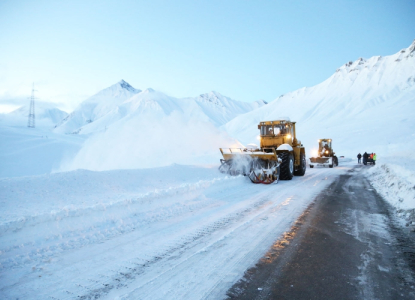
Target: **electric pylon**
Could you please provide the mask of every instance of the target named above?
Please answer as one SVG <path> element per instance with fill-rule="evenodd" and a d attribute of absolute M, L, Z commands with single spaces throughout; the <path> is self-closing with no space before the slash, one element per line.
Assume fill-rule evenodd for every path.
<path fill-rule="evenodd" d="M 34 99 L 35 101 L 34 92 L 35 92 L 34 87 L 34 82 L 32 88 L 32 93 L 30 99 L 30 108 L 28 118 L 28 127 L 31 128 L 35 128 L 35 106 Z"/>

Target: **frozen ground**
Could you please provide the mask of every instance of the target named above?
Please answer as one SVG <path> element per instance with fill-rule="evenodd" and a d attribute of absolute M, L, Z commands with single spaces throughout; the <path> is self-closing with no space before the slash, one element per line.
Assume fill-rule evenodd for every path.
<path fill-rule="evenodd" d="M 228 177 L 218 172 L 216 168 L 208 168 L 175 165 L 168 167 L 153 169 L 108 171 L 103 172 L 77 171 L 29 177 L 0 179 L 0 204 L 2 208 L 0 223 L 0 298 L 51 299 L 93 298 L 97 296 L 107 299 L 218 299 L 224 296 L 227 289 L 268 250 L 274 241 L 286 231 L 322 189 L 332 182 L 334 178 L 348 170 L 348 165 L 333 169 L 323 168 L 309 169 L 304 177 L 296 177 L 291 181 L 284 181 L 271 185 L 253 185 L 246 177 Z"/>

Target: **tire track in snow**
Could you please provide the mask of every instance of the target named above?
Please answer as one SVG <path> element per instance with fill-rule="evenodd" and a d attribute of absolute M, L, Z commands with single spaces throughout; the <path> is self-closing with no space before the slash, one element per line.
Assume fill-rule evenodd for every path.
<path fill-rule="evenodd" d="M 164 221 L 170 218 L 180 216 L 188 213 L 214 204 L 214 198 L 209 201 L 199 201 L 198 203 L 188 204 L 194 202 L 194 197 L 183 203 L 177 202 L 161 208 L 158 206 L 153 210 L 141 212 L 134 210 L 145 202 L 151 202 L 161 198 L 178 196 L 201 191 L 214 185 L 223 184 L 228 180 L 233 180 L 237 177 L 225 177 L 224 179 L 218 178 L 207 181 L 202 181 L 191 184 L 184 184 L 178 187 L 160 190 L 142 195 L 134 199 L 127 199 L 108 206 L 103 210 L 99 204 L 93 208 L 83 209 L 73 214 L 69 213 L 64 217 L 60 214 L 51 214 L 54 218 L 35 216 L 32 222 L 27 222 L 24 227 L 14 228 L 7 223 L 7 231 L 3 235 L 11 230 L 15 237 L 15 231 L 21 231 L 28 228 L 34 231 L 39 231 L 37 226 L 42 226 L 45 230 L 39 230 L 43 233 L 49 232 L 51 227 L 59 226 L 56 234 L 42 235 L 37 241 L 35 236 L 23 232 L 23 234 L 28 235 L 27 242 L 16 245 L 0 248 L 0 269 L 7 269 L 17 266 L 21 266 L 28 263 L 32 264 L 38 260 L 44 261 L 64 252 L 94 244 L 131 232 L 145 225 Z M 73 219 L 79 219 L 78 223 L 83 226 L 77 229 L 72 229 Z M 120 214 L 124 214 L 121 221 L 117 220 Z M 68 220 L 69 225 L 63 224 Z M 92 222 L 85 221 L 89 218 Z M 66 226 L 66 231 L 61 230 Z"/>
<path fill-rule="evenodd" d="M 290 200 L 292 201 L 292 198 L 289 198 L 284 201 L 275 205 L 270 205 L 264 206 L 254 218 L 250 220 L 240 223 L 237 222 L 237 227 L 233 228 L 230 232 L 220 237 L 212 243 L 211 243 L 209 247 L 214 247 L 215 244 L 219 243 L 229 235 L 239 230 L 240 231 L 253 221 L 257 221 L 263 217 L 263 215 L 269 215 L 272 213 L 277 213 L 283 206 L 287 205 Z M 147 285 L 148 286 L 159 278 L 179 267 L 183 264 L 185 264 L 195 256 L 207 250 L 202 249 L 194 253 L 189 256 L 183 261 L 171 267 L 166 271 L 161 274 L 159 274 L 155 277 L 139 287 L 135 287 L 138 289 L 142 288 Z M 211 229 L 215 230 L 206 230 L 201 232 L 199 236 L 203 236 L 207 234 L 212 234 L 214 231 L 226 229 L 226 225 L 227 225 L 233 221 L 239 221 L 240 218 L 227 217 L 225 222 L 221 221 L 218 221 L 211 225 Z M 301 178 L 302 180 L 296 183 L 295 187 L 303 184 L 303 183 L 314 179 L 318 174 L 313 175 L 315 176 L 310 176 L 307 178 Z M 256 202 L 256 206 L 258 207 L 265 202 L 270 200 L 266 199 L 261 201 Z M 267 191 L 265 195 L 261 195 L 261 197 L 269 197 L 274 191 Z M 239 250 L 248 246 L 249 242 L 246 243 L 237 249 Z M 238 264 L 243 257 L 238 261 L 233 264 Z M 249 211 L 249 209 L 245 209 L 245 213 Z M 217 284 L 222 280 L 218 280 Z M 182 244 L 182 249 L 184 246 Z M 195 240 L 198 238 L 194 238 Z"/>

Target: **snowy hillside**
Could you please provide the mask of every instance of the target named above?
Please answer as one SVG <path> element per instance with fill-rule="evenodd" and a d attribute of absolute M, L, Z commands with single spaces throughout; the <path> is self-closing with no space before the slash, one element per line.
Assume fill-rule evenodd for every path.
<path fill-rule="evenodd" d="M 52 128 L 62 120 L 69 114 L 57 108 L 54 104 L 40 101 L 35 101 L 35 126 L 39 127 Z M 0 114 L 0 124 L 7 126 L 27 126 L 30 104 L 28 99 L 27 105 L 21 107 L 9 113 L 5 114 Z"/>
<path fill-rule="evenodd" d="M 377 152 L 379 157 L 394 155 L 399 151 L 414 149 L 415 127 L 415 40 L 410 47 L 403 49 L 394 55 L 383 57 L 378 56 L 367 59 L 360 58 L 353 62 L 349 62 L 342 66 L 329 78 L 320 84 L 309 88 L 304 88 L 282 95 L 264 107 L 235 118 L 223 127 L 229 134 L 245 144 L 255 142 L 258 134 L 257 125 L 260 120 L 276 120 L 281 116 L 288 116 L 293 121 L 297 121 L 297 136 L 306 147 L 309 156 L 312 149 L 317 147 L 317 138 L 333 138 L 336 154 L 354 156 L 359 152 Z"/>
<path fill-rule="evenodd" d="M 77 133 L 81 127 L 97 120 L 105 115 L 129 98 L 142 91 L 134 88 L 122 79 L 121 81 L 101 91 L 83 102 L 66 118 L 56 126 L 55 132 L 60 133 Z"/>
<path fill-rule="evenodd" d="M 252 103 L 246 103 L 233 100 L 216 92 L 204 94 L 196 98 L 178 99 L 152 89 L 147 89 L 137 93 L 112 107 L 108 106 L 106 110 L 101 109 L 100 117 L 77 129 L 73 127 L 71 132 L 91 135 L 74 159 L 63 164 L 61 170 L 66 171 L 80 168 L 94 170 L 124 169 L 165 166 L 173 163 L 192 164 L 217 163 L 218 147 L 236 146 L 241 145 L 217 127 L 239 115 L 255 109 L 266 104 L 263 100 Z M 68 119 L 74 125 L 75 116 L 86 116 L 85 107 L 90 108 L 88 100 L 79 107 Z M 99 97 L 94 97 L 96 102 Z"/>
<path fill-rule="evenodd" d="M 164 116 L 168 116 L 174 111 L 183 113 L 188 117 L 193 117 L 204 121 L 213 123 L 216 126 L 220 126 L 231 120 L 237 116 L 253 110 L 266 104 L 266 101 L 258 101 L 251 103 L 233 100 L 216 92 L 212 92 L 200 95 L 200 97 L 180 99 L 169 96 L 149 88 L 143 91 L 135 89 L 122 79 L 120 82 L 100 92 L 81 103 L 73 112 L 56 127 L 55 132 L 62 133 L 71 133 L 88 134 L 103 131 L 114 123 L 123 118 L 130 118 L 133 116 L 137 118 L 146 118 L 148 114 L 160 113 Z"/>
<path fill-rule="evenodd" d="M 203 94 L 196 98 L 194 98 L 197 104 L 201 109 L 210 119 L 216 126 L 222 125 L 228 122 L 237 116 L 251 111 L 267 104 L 264 100 L 260 100 L 250 103 L 240 101 L 236 101 L 224 96 L 217 92 L 212 91 L 212 92 Z"/>

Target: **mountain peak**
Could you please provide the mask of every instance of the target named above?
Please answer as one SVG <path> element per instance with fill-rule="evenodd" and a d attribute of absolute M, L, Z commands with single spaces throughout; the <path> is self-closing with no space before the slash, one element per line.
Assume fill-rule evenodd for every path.
<path fill-rule="evenodd" d="M 260 99 L 254 102 L 257 103 L 260 105 L 265 105 L 269 103 L 265 101 L 266 100 Z"/>
<path fill-rule="evenodd" d="M 408 48 L 409 54 L 410 54 L 415 51 L 415 38 L 414 40 L 410 46 Z"/>
<path fill-rule="evenodd" d="M 211 103 L 218 106 L 225 107 L 221 100 L 221 99 L 225 98 L 219 93 L 214 91 L 211 91 L 211 92 L 203 94 L 202 94 L 196 99 L 199 101 L 207 103 Z"/>
<path fill-rule="evenodd" d="M 133 92 L 138 91 L 134 88 L 128 83 L 122 79 L 122 80 L 117 83 L 121 88 L 122 88 Z"/>

